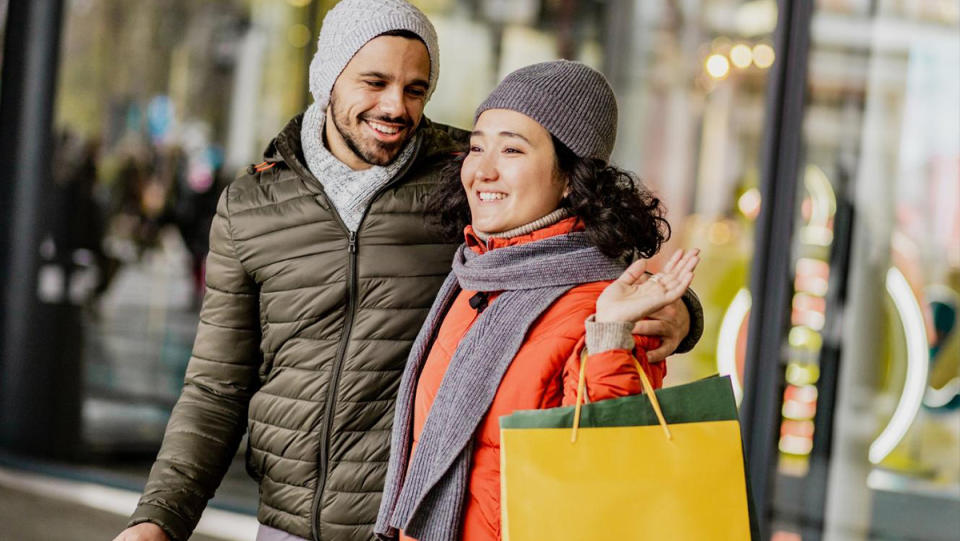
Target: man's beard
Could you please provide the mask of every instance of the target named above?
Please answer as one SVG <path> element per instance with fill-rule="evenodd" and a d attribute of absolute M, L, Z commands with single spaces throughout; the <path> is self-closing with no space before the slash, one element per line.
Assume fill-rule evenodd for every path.
<path fill-rule="evenodd" d="M 374 166 L 386 166 L 393 162 L 407 143 L 412 138 L 411 122 L 407 119 L 401 117 L 393 118 L 382 116 L 375 118 L 371 116 L 361 115 L 356 120 L 355 129 L 349 129 L 349 119 L 346 112 L 342 112 L 338 110 L 336 97 L 331 94 L 330 101 L 331 114 L 335 129 L 340 133 L 349 149 L 358 157 L 365 162 Z M 396 143 L 388 144 L 369 138 L 364 138 L 360 133 L 360 124 L 366 119 L 391 123 L 403 124 L 407 130 L 406 138 Z"/>

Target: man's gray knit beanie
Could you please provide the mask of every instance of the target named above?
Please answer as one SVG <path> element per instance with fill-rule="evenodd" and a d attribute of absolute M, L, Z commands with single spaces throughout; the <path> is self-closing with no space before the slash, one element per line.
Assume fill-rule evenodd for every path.
<path fill-rule="evenodd" d="M 435 29 L 424 13 L 404 0 L 342 0 L 325 15 L 317 42 L 317 51 L 310 64 L 309 77 L 310 91 L 319 107 L 325 110 L 333 85 L 340 74 L 359 49 L 372 39 L 387 32 L 398 30 L 405 30 L 414 33 L 425 43 L 430 59 L 430 76 L 427 100 L 435 89 L 439 68 L 439 48 Z"/>
<path fill-rule="evenodd" d="M 599 72 L 582 63 L 564 60 L 559 60 L 535 64 L 521 68 L 507 75 L 476 110 L 475 121 L 485 111 L 491 109 L 507 109 L 519 112 L 536 121 L 577 155 L 582 158 L 595 158 L 608 161 L 615 144 L 617 129 L 618 108 L 615 95 L 605 77 Z"/>

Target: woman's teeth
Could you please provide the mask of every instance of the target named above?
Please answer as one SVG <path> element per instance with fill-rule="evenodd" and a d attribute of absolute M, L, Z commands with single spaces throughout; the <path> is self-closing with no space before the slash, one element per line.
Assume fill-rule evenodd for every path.
<path fill-rule="evenodd" d="M 382 124 L 376 122 L 368 121 L 368 123 L 374 130 L 387 135 L 392 135 L 397 134 L 401 129 L 397 127 L 393 127 Z"/>
<path fill-rule="evenodd" d="M 481 201 L 501 200 L 505 198 L 507 194 L 496 192 L 479 192 L 478 196 Z"/>

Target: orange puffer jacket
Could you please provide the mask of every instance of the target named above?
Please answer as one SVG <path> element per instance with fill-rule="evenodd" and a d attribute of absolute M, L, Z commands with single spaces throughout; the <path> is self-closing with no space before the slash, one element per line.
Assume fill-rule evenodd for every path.
<path fill-rule="evenodd" d="M 585 339 L 584 321 L 595 312 L 595 300 L 610 282 L 594 282 L 575 287 L 559 298 L 532 325 L 525 340 L 504 376 L 490 408 L 476 431 L 462 536 L 463 541 L 491 541 L 500 539 L 500 435 L 498 419 L 517 410 L 542 409 L 572 404 L 575 400 L 579 369 L 579 355 Z M 477 319 L 478 312 L 469 306 L 469 299 L 477 292 L 464 290 L 459 293 L 441 324 L 418 381 L 415 399 L 413 438 L 414 452 L 429 412 L 449 363 L 460 341 Z M 643 390 L 633 362 L 633 352 L 626 350 L 611 350 L 588 357 L 586 380 L 588 397 L 593 401 L 639 393 Z M 579 229 L 575 218 L 569 218 L 529 234 L 508 239 L 490 239 L 485 245 L 467 228 L 467 245 L 477 253 L 545 238 Z M 648 364 L 645 352 L 659 346 L 659 338 L 637 335 L 635 353 L 654 387 L 660 388 L 666 372 L 665 363 Z M 498 297 L 494 292 L 488 299 L 491 304 Z M 413 539 L 401 534 L 401 540 L 408 541 Z"/>

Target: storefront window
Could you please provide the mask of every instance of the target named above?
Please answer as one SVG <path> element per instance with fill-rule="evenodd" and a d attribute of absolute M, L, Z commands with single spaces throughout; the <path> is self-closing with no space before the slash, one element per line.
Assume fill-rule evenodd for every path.
<path fill-rule="evenodd" d="M 70 234 L 56 244 L 70 248 L 73 264 L 66 287 L 40 294 L 64 295 L 78 308 L 84 366 L 81 456 L 98 457 L 130 452 L 151 458 L 158 447 L 171 408 L 179 394 L 196 329 L 209 227 L 220 192 L 240 168 L 257 161 L 264 147 L 284 123 L 304 108 L 307 50 L 312 48 L 309 2 L 222 0 L 159 2 L 130 2 L 119 0 L 72 0 L 65 2 L 55 117 L 54 181 L 66 204 L 56 214 Z M 254 509 L 257 488 L 228 479 L 225 486 L 246 499 L 220 495 L 237 508 Z"/>
<path fill-rule="evenodd" d="M 930 0 L 917 2 L 824 0 L 817 3 L 812 22 L 804 132 L 804 159 L 793 248 L 795 278 L 780 439 L 774 539 L 954 539 L 960 528 L 960 324 L 956 318 L 960 287 L 960 35 L 957 3 Z M 816 421 L 825 414 L 833 417 L 832 434 L 815 434 Z M 816 440 L 833 443 L 822 455 L 812 454 Z M 838 379 L 821 379 L 822 372 L 838 366 Z M 822 483 L 816 479 L 817 460 L 826 462 Z"/>
<path fill-rule="evenodd" d="M 703 260 L 693 286 L 704 305 L 705 335 L 689 356 L 671 359 L 667 385 L 720 373 L 732 375 L 736 393 L 740 396 L 749 307 L 748 281 L 754 250 L 754 222 L 759 212 L 759 171 L 767 76 L 776 56 L 770 39 L 778 19 L 775 1 L 715 1 L 697 4 L 666 2 L 635 2 L 632 14 L 613 15 L 625 42 L 609 61 L 621 104 L 621 126 L 616 157 L 625 167 L 637 171 L 665 202 L 674 237 L 661 253 L 661 257 L 679 248 L 701 248 Z"/>

